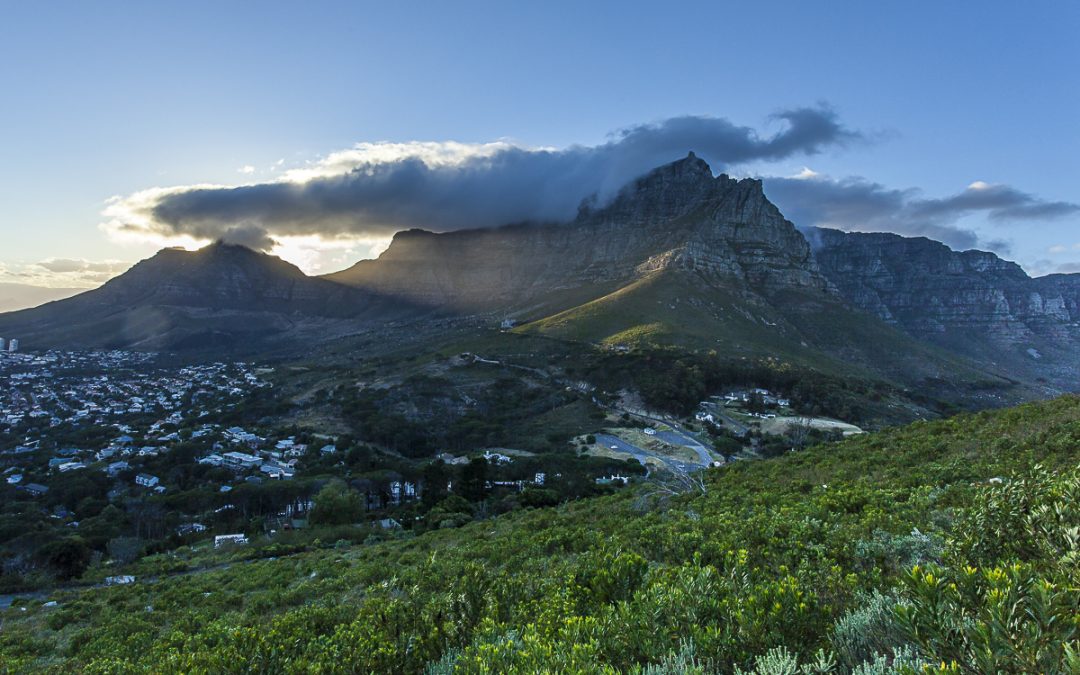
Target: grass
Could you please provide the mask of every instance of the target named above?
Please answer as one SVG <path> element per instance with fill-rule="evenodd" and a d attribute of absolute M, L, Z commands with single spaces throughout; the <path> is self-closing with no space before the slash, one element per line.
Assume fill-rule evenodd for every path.
<path fill-rule="evenodd" d="M 790 292 L 771 297 L 767 303 L 701 278 L 689 272 L 662 270 L 648 274 L 604 296 L 513 329 L 516 335 L 543 336 L 604 347 L 675 347 L 696 351 L 712 351 L 731 358 L 773 358 L 802 365 L 836 376 L 878 379 L 900 386 L 926 386 L 927 382 L 951 398 L 962 398 L 970 390 L 980 390 L 984 406 L 994 404 L 986 397 L 998 397 L 996 405 L 1018 401 L 1025 391 L 1009 392 L 1016 384 L 964 359 L 918 341 L 868 315 L 851 310 L 833 298 Z"/>

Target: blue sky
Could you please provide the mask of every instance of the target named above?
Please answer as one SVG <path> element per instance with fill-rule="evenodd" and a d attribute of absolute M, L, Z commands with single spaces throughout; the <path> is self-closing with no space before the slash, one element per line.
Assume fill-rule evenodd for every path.
<path fill-rule="evenodd" d="M 489 151 L 590 148 L 618 142 L 619 131 L 645 124 L 662 130 L 673 117 L 718 118 L 767 141 L 791 125 L 773 114 L 798 109 L 815 110 L 853 135 L 785 154 L 738 159 L 702 153 L 719 171 L 766 177 L 766 190 L 801 227 L 811 220 L 854 228 L 891 229 L 910 234 L 942 232 L 950 243 L 996 249 L 1034 274 L 1080 270 L 1080 126 L 1080 5 L 1073 3 L 682 3 L 673 8 L 650 3 L 313 3 L 71 3 L 6 5 L 0 31 L 0 86 L 6 94 L 0 110 L 0 232 L 0 280 L 49 285 L 92 285 L 168 243 L 191 244 L 237 214 L 254 222 L 266 211 L 230 203 L 219 215 L 180 199 L 185 219 L 127 227 L 124 218 L 159 218 L 146 201 L 175 207 L 173 195 L 132 196 L 151 188 L 279 184 L 298 169 L 327 168 L 328 159 L 361 143 L 426 141 L 428 146 L 372 146 L 349 164 L 429 159 L 448 140 L 465 145 L 452 162 L 478 161 Z M 378 251 L 392 224 L 380 210 L 323 233 L 327 220 L 270 230 L 277 252 L 314 272 L 330 271 Z M 671 160 L 690 149 L 671 145 Z"/>

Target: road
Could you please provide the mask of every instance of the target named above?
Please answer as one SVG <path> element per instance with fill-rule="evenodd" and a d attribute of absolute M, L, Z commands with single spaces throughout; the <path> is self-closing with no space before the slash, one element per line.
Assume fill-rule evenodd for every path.
<path fill-rule="evenodd" d="M 749 431 L 750 427 L 736 419 L 725 410 L 725 406 L 722 403 L 712 402 L 707 403 L 707 410 L 727 426 L 739 436 L 743 436 Z"/>
<path fill-rule="evenodd" d="M 596 441 L 604 447 L 612 450 L 629 454 L 639 461 L 642 465 L 646 465 L 648 459 L 654 459 L 661 462 L 670 469 L 686 473 L 700 469 L 708 465 L 701 465 L 694 463 L 686 462 L 657 454 L 639 447 L 610 434 L 596 434 Z"/>
<path fill-rule="evenodd" d="M 710 466 L 713 461 L 713 457 L 708 448 L 675 422 L 671 420 L 657 418 L 638 413 L 628 413 L 629 415 L 654 424 L 670 427 L 671 431 L 657 431 L 656 437 L 670 444 L 686 447 L 694 451 L 698 455 L 700 467 Z"/>
<path fill-rule="evenodd" d="M 700 466 L 709 466 L 713 460 L 711 455 L 706 447 L 698 441 L 682 432 L 681 431 L 658 431 L 655 436 L 673 445 L 680 445 L 688 448 L 694 451 L 698 456 Z M 673 426 L 669 422 L 668 426 Z"/>

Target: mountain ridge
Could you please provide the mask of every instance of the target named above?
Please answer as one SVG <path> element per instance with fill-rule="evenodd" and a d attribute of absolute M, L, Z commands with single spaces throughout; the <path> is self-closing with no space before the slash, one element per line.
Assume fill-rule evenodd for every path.
<path fill-rule="evenodd" d="M 35 309 L 0 315 L 0 333 L 23 337 L 27 346 L 126 347 L 151 350 L 245 348 L 255 354 L 273 344 L 296 351 L 373 329 L 435 317 L 471 317 L 494 324 L 501 317 L 526 323 L 522 330 L 557 338 L 602 345 L 659 345 L 690 349 L 725 349 L 734 354 L 766 356 L 771 352 L 836 366 L 848 364 L 920 387 L 925 380 L 1045 381 L 1066 389 L 1077 370 L 1073 347 L 1080 285 L 1067 276 L 1032 281 L 1017 265 L 985 252 L 954 252 L 937 242 L 886 235 L 857 235 L 867 245 L 840 253 L 844 233 L 812 229 L 801 231 L 766 197 L 761 180 L 714 175 L 708 164 L 692 153 L 637 177 L 603 205 L 587 200 L 569 223 L 519 223 L 496 228 L 433 233 L 418 228 L 399 232 L 383 255 L 332 274 L 313 278 L 281 259 L 221 241 L 194 252 L 167 248 L 98 289 Z M 1017 349 L 984 349 L 978 340 L 943 340 L 933 323 L 964 318 L 946 308 L 963 308 L 971 293 L 990 293 L 982 333 L 1039 334 L 1038 357 Z M 1026 300 L 1041 319 L 1027 322 L 993 310 L 998 286 L 1031 290 L 1033 284 L 1055 298 L 1051 306 Z M 904 281 L 916 269 L 928 278 L 973 275 L 960 295 L 933 302 L 935 286 Z M 889 279 L 900 293 L 882 300 Z M 889 265 L 908 264 L 893 274 Z"/>
<path fill-rule="evenodd" d="M 888 233 L 862 233 L 816 228 L 808 230 L 808 238 L 815 247 L 815 255 L 824 273 L 851 304 L 920 339 L 967 356 L 1002 364 L 1009 370 L 1045 380 L 1063 388 L 1074 388 L 1080 373 L 1080 275 L 1055 275 L 1031 278 L 1019 265 L 986 251 L 955 251 L 943 244 L 927 238 L 910 238 Z"/>

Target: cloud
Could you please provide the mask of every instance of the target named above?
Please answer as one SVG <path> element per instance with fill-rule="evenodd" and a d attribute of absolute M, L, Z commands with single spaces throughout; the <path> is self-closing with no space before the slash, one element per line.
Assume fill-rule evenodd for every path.
<path fill-rule="evenodd" d="M 1032 276 L 1037 277 L 1052 274 L 1076 274 L 1080 273 L 1080 261 L 1074 261 L 1060 262 L 1042 258 L 1024 263 L 1024 268 Z"/>
<path fill-rule="evenodd" d="M 249 165 L 245 165 L 237 169 L 238 173 L 247 175 L 254 174 L 256 170 L 255 166 Z"/>
<path fill-rule="evenodd" d="M 112 260 L 106 261 L 94 261 L 64 258 L 52 258 L 32 263 L 10 263 L 6 265 L 0 265 L 0 281 L 10 281 L 27 284 L 38 287 L 55 288 L 90 288 L 98 286 L 131 267 L 131 263 Z"/>
<path fill-rule="evenodd" d="M 236 186 L 202 185 L 154 188 L 109 201 L 103 229 L 117 236 L 150 239 L 163 243 L 241 238 L 265 249 L 288 238 L 319 236 L 324 239 L 378 239 L 405 228 L 421 227 L 438 231 L 494 226 L 521 221 L 563 221 L 572 218 L 583 200 L 594 197 L 603 202 L 634 178 L 693 149 L 718 169 L 755 161 L 776 161 L 798 155 L 812 155 L 863 139 L 860 134 L 845 127 L 831 109 L 823 106 L 779 111 L 771 119 L 783 127 L 771 136 L 717 117 L 679 117 L 617 131 L 602 145 L 561 148 L 528 148 L 508 141 L 479 144 L 455 143 L 363 143 L 302 168 L 283 171 L 274 181 Z"/>
<path fill-rule="evenodd" d="M 255 225 L 248 224 L 229 228 L 220 235 L 219 239 L 227 243 L 240 245 L 257 250 L 271 250 L 279 243 L 267 234 L 265 230 Z"/>
<path fill-rule="evenodd" d="M 791 221 L 801 228 L 816 226 L 846 230 L 891 232 L 908 236 L 923 236 L 938 240 L 956 249 L 974 248 L 980 239 L 974 231 L 957 227 L 939 219 L 911 219 L 908 206 L 918 192 L 912 189 L 895 189 L 858 177 L 832 179 L 816 175 L 810 178 L 764 178 L 764 188 L 767 195 Z"/>
<path fill-rule="evenodd" d="M 126 264 L 110 261 L 98 262 L 76 259 L 51 258 L 36 264 L 50 272 L 59 273 L 114 273 L 118 267 L 122 267 Z"/>
<path fill-rule="evenodd" d="M 859 177 L 835 179 L 805 169 L 796 176 L 764 179 L 765 192 L 787 217 L 800 227 L 821 226 L 846 230 L 891 232 L 908 236 L 923 236 L 938 240 L 956 249 L 984 248 L 1002 253 L 1008 253 L 1011 244 L 1000 238 L 983 238 L 975 230 L 958 225 L 958 221 L 967 216 L 981 213 L 994 222 L 1047 220 L 1078 212 L 1080 205 L 1063 202 L 1050 202 L 1012 187 L 975 182 L 959 193 L 943 198 L 923 198 L 917 189 L 896 189 Z"/>
<path fill-rule="evenodd" d="M 1056 218 L 1080 212 L 1080 205 L 1060 201 L 1052 202 L 1043 200 L 1033 195 L 1009 186 L 1000 184 L 990 184 L 980 181 L 975 181 L 958 194 L 942 199 L 931 199 L 915 201 L 912 205 L 913 215 L 917 217 L 959 217 L 969 213 L 982 211 L 987 213 L 988 218 L 998 221 L 1019 220 L 1039 220 Z"/>

